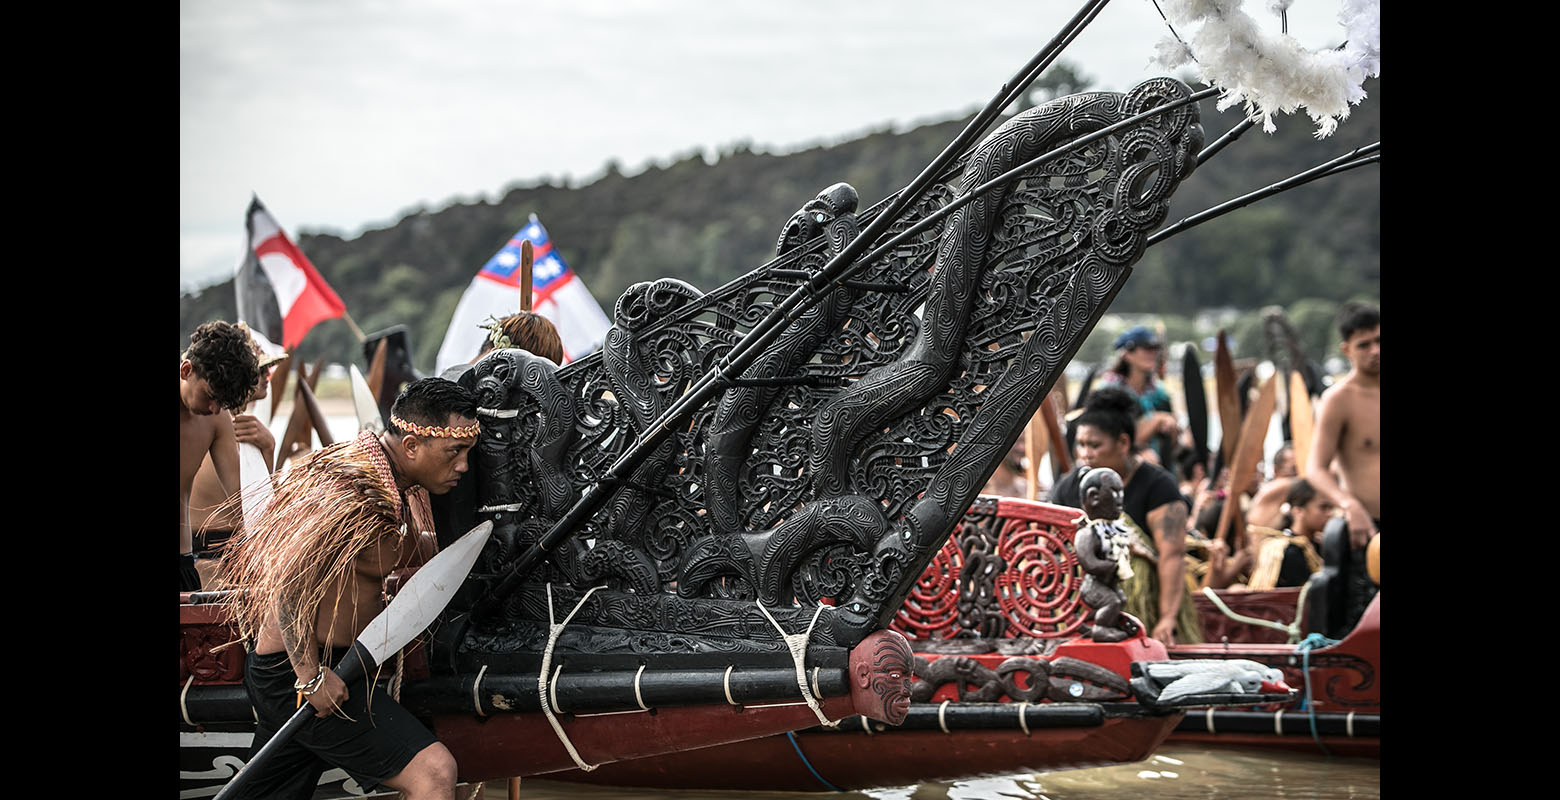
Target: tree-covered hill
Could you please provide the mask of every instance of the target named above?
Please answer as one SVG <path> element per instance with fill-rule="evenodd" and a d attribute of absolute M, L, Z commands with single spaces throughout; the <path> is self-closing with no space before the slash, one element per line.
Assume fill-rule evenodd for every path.
<path fill-rule="evenodd" d="M 415 366 L 428 372 L 458 300 L 478 269 L 536 212 L 561 255 L 590 288 L 609 315 L 616 297 L 632 283 L 671 275 L 710 290 L 770 260 L 780 228 L 794 211 L 824 187 L 841 180 L 855 186 L 865 208 L 907 183 L 955 136 L 965 120 L 951 120 L 900 133 L 883 130 L 849 141 L 777 156 L 733 145 L 712 165 L 694 152 L 626 177 L 614 164 L 593 184 L 571 188 L 546 181 L 515 185 L 497 201 L 456 204 L 407 216 L 394 225 L 352 237 L 297 232 L 296 242 L 344 300 L 353 319 L 367 332 L 401 323 L 411 327 Z M 1183 315 L 1214 306 L 1248 309 L 1307 300 L 1328 302 L 1380 295 L 1380 167 L 1368 167 L 1333 176 L 1251 206 L 1156 245 L 1141 260 L 1110 311 Z M 1303 115 L 1281 117 L 1276 135 L 1253 129 L 1195 172 L 1175 194 L 1168 223 L 1380 139 L 1379 80 L 1366 83 L 1369 96 L 1328 140 L 1314 139 L 1314 126 Z M 237 316 L 230 281 L 180 297 L 180 347 L 200 322 Z M 348 325 L 333 319 L 315 327 L 299 353 L 304 358 L 362 359 Z M 1238 108 L 1220 114 L 1205 100 L 1201 117 L 1210 142 L 1239 121 Z M 234 209 L 235 226 L 241 223 L 242 209 Z"/>

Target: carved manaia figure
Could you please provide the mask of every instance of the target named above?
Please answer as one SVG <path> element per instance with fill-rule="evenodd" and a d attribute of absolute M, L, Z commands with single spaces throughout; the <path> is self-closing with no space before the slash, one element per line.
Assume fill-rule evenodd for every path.
<path fill-rule="evenodd" d="M 1121 581 L 1132 577 L 1129 548 L 1130 531 L 1117 522 L 1122 512 L 1123 486 L 1120 476 L 1108 467 L 1088 470 L 1079 485 L 1085 518 L 1074 539 L 1075 551 L 1085 574 L 1082 586 L 1082 599 L 1090 607 L 1096 609 L 1093 619 L 1092 639 L 1097 642 L 1120 642 L 1132 634 L 1117 622 L 1133 627 L 1129 621 L 1120 619 L 1126 597 L 1119 587 Z"/>

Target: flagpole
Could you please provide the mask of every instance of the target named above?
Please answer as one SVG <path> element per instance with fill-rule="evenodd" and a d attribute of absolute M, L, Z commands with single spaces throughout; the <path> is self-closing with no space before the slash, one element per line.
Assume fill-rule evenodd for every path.
<path fill-rule="evenodd" d="M 522 242 L 521 246 L 520 277 L 521 299 L 521 311 L 529 313 L 532 309 L 532 272 L 534 256 L 532 242 L 528 239 Z"/>
<path fill-rule="evenodd" d="M 352 318 L 349 313 L 343 310 L 343 318 L 349 326 L 360 342 L 366 341 L 366 336 Z"/>

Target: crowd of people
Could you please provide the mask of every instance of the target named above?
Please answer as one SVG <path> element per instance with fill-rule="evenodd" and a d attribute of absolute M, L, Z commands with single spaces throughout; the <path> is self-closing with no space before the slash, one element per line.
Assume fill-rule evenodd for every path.
<path fill-rule="evenodd" d="M 1272 454 L 1270 473 L 1260 461 L 1251 473 L 1233 476 L 1215 452 L 1199 457 L 1189 432 L 1180 425 L 1162 379 L 1164 347 L 1161 337 L 1146 326 L 1133 327 L 1116 338 L 1117 358 L 1101 376 L 1068 427 L 1077 465 L 1035 498 L 1056 504 L 1085 509 L 1079 486 L 1091 469 L 1112 470 L 1122 481 L 1121 524 L 1128 532 L 1132 577 L 1121 582 L 1126 612 L 1142 621 L 1153 637 L 1167 643 L 1202 641 L 1190 594 L 1206 586 L 1218 589 L 1259 590 L 1302 585 L 1323 567 L 1320 542 L 1330 519 L 1345 520 L 1351 548 L 1362 550 L 1380 530 L 1380 310 L 1369 304 L 1349 303 L 1340 311 L 1337 328 L 1350 371 L 1325 391 L 1315 411 L 1314 440 L 1305 464 L 1297 464 L 1292 443 Z M 1022 439 L 986 485 L 987 493 L 1021 495 L 1027 491 L 1022 462 L 1028 457 Z M 1228 503 L 1238 504 L 1224 530 L 1219 527 Z"/>

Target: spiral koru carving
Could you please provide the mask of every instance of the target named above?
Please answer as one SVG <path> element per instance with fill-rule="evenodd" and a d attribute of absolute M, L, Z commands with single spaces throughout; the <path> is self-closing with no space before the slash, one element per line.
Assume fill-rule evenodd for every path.
<path fill-rule="evenodd" d="M 963 565 L 963 556 L 956 539 L 950 537 L 921 575 L 889 626 L 913 640 L 951 638 L 959 629 L 959 599 L 958 584 Z"/>
<path fill-rule="evenodd" d="M 1000 605 L 1009 622 L 1008 636 L 1052 636 L 1070 633 L 1079 629 L 1090 610 L 1082 603 L 1080 591 L 1080 570 L 1069 538 L 1050 526 L 1027 520 L 1014 519 L 1004 521 L 998 552 L 1009 567 L 997 579 L 997 594 Z"/>

